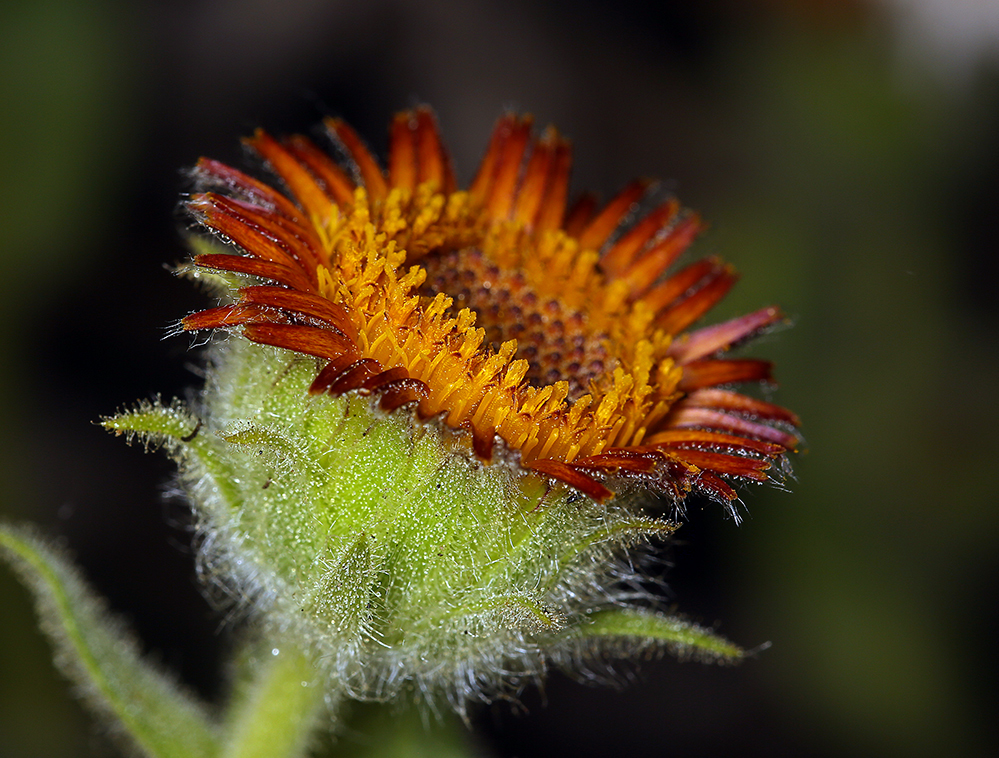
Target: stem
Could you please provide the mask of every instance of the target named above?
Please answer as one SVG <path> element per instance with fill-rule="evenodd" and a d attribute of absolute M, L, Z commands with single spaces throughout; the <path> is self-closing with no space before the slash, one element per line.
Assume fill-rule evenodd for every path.
<path fill-rule="evenodd" d="M 353 705 L 346 735 L 336 745 L 336 758 L 456 758 L 471 758 L 480 754 L 471 738 L 470 732 L 454 714 L 446 713 L 439 719 L 427 715 L 412 705 L 400 709 L 397 703 L 392 705 L 366 703 Z"/>
<path fill-rule="evenodd" d="M 318 681 L 313 661 L 301 651 L 286 644 L 277 655 L 269 655 L 233 716 L 230 739 L 222 758 L 294 758 L 304 755 L 317 722 L 327 710 L 324 706 L 325 687 Z"/>

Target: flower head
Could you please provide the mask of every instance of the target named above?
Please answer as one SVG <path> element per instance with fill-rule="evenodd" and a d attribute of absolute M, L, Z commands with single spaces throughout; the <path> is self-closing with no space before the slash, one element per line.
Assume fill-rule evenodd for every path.
<path fill-rule="evenodd" d="M 739 660 L 742 650 L 692 622 L 664 613 L 640 559 L 645 542 L 672 534 L 678 523 L 644 511 L 623 491 L 665 493 L 680 511 L 689 493 L 701 492 L 733 509 L 737 483 L 765 481 L 797 444 L 793 413 L 732 390 L 731 385 L 770 380 L 769 363 L 724 355 L 732 347 L 782 319 L 775 307 L 687 332 L 735 282 L 732 269 L 711 258 L 669 272 L 702 227 L 698 218 L 669 199 L 633 221 L 648 184 L 634 182 L 601 209 L 589 195 L 567 210 L 570 145 L 552 129 L 534 139 L 529 117 L 501 117 L 477 175 L 467 190 L 459 191 L 431 112 L 422 108 L 394 117 L 387 173 L 348 126 L 334 119 L 326 124 L 344 159 L 337 163 L 303 136 L 277 140 L 260 131 L 246 141 L 284 185 L 280 190 L 220 163 L 201 159 L 193 173 L 199 190 L 186 204 L 196 220 L 231 248 L 198 236 L 190 275 L 214 283 L 226 303 L 182 319 L 184 331 L 216 330 L 203 391 L 191 402 L 147 402 L 103 421 L 105 428 L 163 446 L 173 457 L 196 518 L 200 568 L 207 585 L 222 588 L 247 621 L 232 678 L 240 684 L 221 716 L 184 693 L 169 676 L 144 661 L 62 557 L 26 533 L 0 525 L 0 551 L 34 588 L 41 614 L 71 677 L 151 755 L 302 755 L 313 730 L 335 727 L 338 705 L 347 698 L 384 702 L 407 694 L 434 707 L 444 699 L 463 714 L 467 703 L 513 692 L 554 664 L 592 679 L 603 659 L 665 650 L 712 660 Z"/>
<path fill-rule="evenodd" d="M 325 126 L 346 160 L 339 164 L 303 136 L 276 140 L 261 130 L 245 142 L 282 181 L 284 193 L 220 163 L 203 159 L 194 171 L 201 191 L 189 200 L 188 209 L 206 227 L 238 248 L 237 254 L 212 252 L 194 258 L 198 268 L 252 277 L 232 303 L 185 317 L 183 329 L 239 328 L 246 339 L 319 358 L 310 393 L 376 393 L 386 412 L 411 406 L 420 420 L 440 419 L 482 462 L 502 461 L 567 484 L 599 502 L 611 499 L 619 481 L 635 481 L 670 496 L 678 506 L 694 490 L 730 505 L 738 497 L 733 483 L 766 480 L 779 460 L 796 445 L 795 416 L 787 410 L 733 391 L 730 385 L 770 380 L 769 362 L 726 358 L 725 352 L 783 318 L 772 306 L 722 324 L 686 331 L 725 295 L 737 278 L 730 267 L 711 257 L 667 274 L 701 229 L 700 219 L 671 198 L 632 222 L 649 183 L 633 182 L 601 209 L 589 194 L 567 209 L 571 145 L 552 128 L 534 137 L 530 117 L 504 116 L 497 124 L 483 162 L 469 188 L 460 192 L 431 111 L 420 108 L 394 117 L 387 168 L 385 172 L 351 128 L 337 119 Z"/>
<path fill-rule="evenodd" d="M 654 647 L 731 660 L 741 651 L 697 626 L 662 613 L 633 550 L 647 540 L 672 534 L 677 523 L 641 512 L 623 490 L 663 492 L 680 508 L 690 492 L 702 492 L 732 507 L 738 482 L 763 481 L 796 443 L 792 413 L 727 387 L 770 379 L 768 362 L 725 358 L 725 351 L 782 318 L 775 308 L 686 333 L 735 281 L 731 269 L 712 258 L 667 273 L 701 228 L 698 218 L 670 199 L 630 223 L 648 184 L 632 183 L 601 210 L 588 195 L 567 211 L 570 145 L 552 129 L 534 139 L 529 117 L 502 117 L 470 188 L 459 192 L 432 114 L 423 107 L 393 119 L 387 173 L 348 126 L 334 119 L 325 126 L 344 155 L 339 163 L 301 136 L 278 141 L 260 130 L 246 142 L 283 184 L 280 190 L 218 162 L 201 159 L 193 173 L 199 188 L 186 207 L 218 240 L 197 238 L 192 274 L 216 283 L 227 303 L 184 318 L 183 329 L 221 331 L 199 406 L 145 404 L 104 424 L 163 444 L 174 454 L 199 521 L 202 571 L 252 613 L 268 650 L 303 649 L 330 692 L 381 701 L 407 690 L 449 700 L 460 712 L 468 699 L 488 699 L 555 665 L 591 670 L 594 653 L 618 655 Z"/>

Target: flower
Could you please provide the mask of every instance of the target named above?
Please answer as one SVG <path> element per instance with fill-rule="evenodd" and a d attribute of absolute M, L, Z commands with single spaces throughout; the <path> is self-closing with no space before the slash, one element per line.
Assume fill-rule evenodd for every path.
<path fill-rule="evenodd" d="M 344 156 L 338 163 L 303 136 L 277 140 L 260 130 L 245 142 L 280 180 L 281 190 L 213 160 L 199 160 L 187 209 L 213 235 L 196 237 L 191 274 L 215 284 L 225 303 L 183 318 L 183 330 L 217 332 L 204 390 L 196 405 L 148 403 L 105 421 L 105 427 L 164 445 L 175 458 L 198 521 L 201 573 L 255 620 L 251 627 L 265 652 L 295 650 L 329 697 L 387 701 L 409 691 L 434 704 L 443 698 L 462 714 L 469 700 L 489 700 L 543 674 L 550 665 L 594 672 L 601 658 L 663 649 L 710 659 L 738 659 L 741 650 L 693 623 L 662 613 L 640 559 L 644 542 L 669 536 L 679 524 L 636 508 L 643 493 L 664 493 L 680 512 L 688 494 L 700 491 L 734 510 L 737 483 L 767 480 L 797 443 L 793 413 L 734 391 L 728 385 L 769 380 L 770 363 L 725 357 L 726 350 L 782 319 L 776 307 L 686 333 L 736 280 L 730 268 L 711 258 L 665 275 L 701 229 L 699 218 L 669 199 L 629 224 L 649 184 L 634 182 L 602 209 L 587 195 L 567 212 L 570 146 L 553 128 L 533 139 L 529 117 L 501 117 L 480 170 L 468 189 L 459 192 L 432 113 L 421 107 L 393 119 L 387 173 L 346 123 L 331 119 L 325 126 Z"/>
<path fill-rule="evenodd" d="M 202 158 L 193 173 L 200 190 L 186 205 L 203 226 L 238 248 L 236 253 L 209 252 L 193 259 L 199 269 L 251 277 L 234 302 L 185 317 L 184 330 L 238 329 L 247 340 L 316 357 L 321 365 L 308 391 L 338 395 L 354 391 L 377 394 L 385 412 L 412 407 L 420 421 L 441 420 L 482 462 L 506 464 L 565 483 L 596 501 L 607 501 L 628 481 L 668 495 L 678 507 L 692 491 L 706 494 L 733 509 L 737 483 L 766 481 L 797 443 L 795 415 L 785 409 L 731 390 L 730 385 L 771 380 L 771 365 L 763 360 L 726 358 L 726 351 L 783 319 L 773 306 L 717 325 L 686 331 L 722 298 L 737 279 L 732 269 L 715 258 L 697 261 L 666 275 L 703 227 L 698 217 L 670 198 L 630 223 L 649 183 L 634 181 L 602 208 L 587 194 L 567 211 L 571 148 L 553 128 L 534 138 L 531 117 L 505 116 L 499 120 L 478 173 L 467 190 L 459 191 L 432 112 L 419 107 L 393 118 L 387 173 L 348 125 L 334 118 L 324 125 L 346 159 L 339 164 L 303 136 L 277 140 L 260 130 L 245 142 L 281 181 L 287 194 L 218 162 Z"/>
<path fill-rule="evenodd" d="M 649 184 L 633 182 L 601 210 L 589 195 L 566 211 L 571 150 L 553 128 L 535 140 L 529 117 L 501 117 L 475 180 L 459 192 L 432 113 L 423 107 L 394 117 L 387 174 L 349 127 L 335 119 L 326 123 L 345 160 L 337 163 L 303 136 L 276 140 L 260 130 L 246 143 L 282 181 L 282 191 L 218 162 L 202 159 L 193 172 L 199 191 L 186 202 L 191 215 L 218 239 L 198 235 L 190 275 L 214 285 L 225 303 L 182 319 L 183 331 L 215 331 L 203 390 L 189 402 L 146 402 L 102 421 L 107 429 L 163 447 L 173 457 L 196 520 L 199 569 L 207 586 L 225 591 L 243 634 L 231 660 L 236 691 L 219 713 L 184 692 L 169 674 L 150 664 L 60 553 L 25 531 L 0 524 L 0 551 L 32 588 L 46 629 L 68 674 L 100 712 L 110 715 L 149 755 L 301 755 L 315 731 L 335 729 L 344 699 L 384 702 L 407 696 L 435 708 L 443 700 L 464 716 L 468 702 L 511 695 L 555 665 L 592 680 L 606 659 L 667 651 L 708 660 L 738 661 L 743 651 L 695 623 L 664 612 L 641 555 L 646 542 L 671 535 L 679 524 L 638 508 L 643 493 L 665 493 L 679 512 L 690 493 L 704 493 L 734 509 L 737 483 L 767 481 L 797 443 L 793 413 L 733 390 L 729 385 L 770 380 L 770 363 L 725 357 L 728 349 L 782 320 L 776 307 L 687 332 L 734 284 L 733 270 L 711 258 L 666 274 L 702 228 L 699 219 L 670 198 L 631 223 Z"/>

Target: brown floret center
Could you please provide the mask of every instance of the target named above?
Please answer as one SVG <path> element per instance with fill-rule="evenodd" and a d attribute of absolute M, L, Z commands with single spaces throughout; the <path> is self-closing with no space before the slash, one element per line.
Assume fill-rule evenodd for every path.
<path fill-rule="evenodd" d="M 590 382 L 608 370 L 607 335 L 590 333 L 585 313 L 564 307 L 558 300 L 539 297 L 520 271 L 502 270 L 475 248 L 466 248 L 437 256 L 429 256 L 420 262 L 427 271 L 427 279 L 420 293 L 430 296 L 443 292 L 454 299 L 453 310 L 469 308 L 477 314 L 476 325 L 485 329 L 487 342 L 497 349 L 505 341 L 516 339 L 518 344 L 516 358 L 528 360 L 529 366 L 526 378 L 532 385 L 541 386 L 564 380 L 569 383 L 569 399 L 573 400 L 590 391 Z"/>

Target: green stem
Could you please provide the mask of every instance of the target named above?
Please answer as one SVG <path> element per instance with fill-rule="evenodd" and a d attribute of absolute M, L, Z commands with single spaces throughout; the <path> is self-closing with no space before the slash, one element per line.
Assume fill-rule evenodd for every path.
<path fill-rule="evenodd" d="M 278 654 L 268 656 L 233 715 L 230 737 L 222 758 L 295 758 L 305 754 L 314 730 L 324 715 L 332 721 L 332 713 L 324 705 L 325 687 L 317 678 L 314 662 L 301 651 L 286 645 Z"/>

